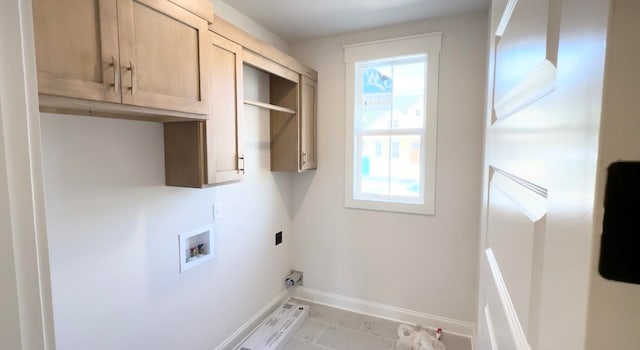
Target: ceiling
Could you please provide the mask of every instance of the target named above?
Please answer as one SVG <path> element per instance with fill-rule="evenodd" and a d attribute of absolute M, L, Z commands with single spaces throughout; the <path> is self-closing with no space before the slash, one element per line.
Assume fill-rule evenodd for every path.
<path fill-rule="evenodd" d="M 379 27 L 429 18 L 483 10 L 489 8 L 489 0 L 305 0 L 223 0 L 227 4 L 251 18 L 289 43 L 312 38 Z"/>

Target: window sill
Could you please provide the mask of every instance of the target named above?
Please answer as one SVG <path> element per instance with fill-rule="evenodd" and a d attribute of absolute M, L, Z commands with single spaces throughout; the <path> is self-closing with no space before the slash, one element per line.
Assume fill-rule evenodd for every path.
<path fill-rule="evenodd" d="M 390 202 L 367 200 L 362 200 L 347 198 L 345 202 L 345 207 L 349 209 L 357 209 L 375 211 L 398 213 L 421 215 L 427 215 L 431 216 L 435 215 L 434 204 L 428 201 L 423 204 L 412 204 L 406 203 Z"/>

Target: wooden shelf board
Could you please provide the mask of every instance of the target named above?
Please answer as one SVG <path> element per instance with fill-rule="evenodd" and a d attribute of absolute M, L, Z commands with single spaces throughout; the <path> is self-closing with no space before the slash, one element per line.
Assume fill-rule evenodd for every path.
<path fill-rule="evenodd" d="M 244 100 L 245 105 L 246 104 L 277 111 L 286 113 L 290 114 L 294 114 L 298 113 L 295 110 L 288 108 L 271 104 L 263 102 L 254 101 L 248 100 Z"/>

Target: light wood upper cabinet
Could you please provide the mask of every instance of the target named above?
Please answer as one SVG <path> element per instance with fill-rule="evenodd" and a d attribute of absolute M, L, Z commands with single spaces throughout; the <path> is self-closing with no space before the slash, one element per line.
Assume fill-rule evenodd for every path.
<path fill-rule="evenodd" d="M 305 66 L 292 57 L 265 43 L 216 16 L 209 28 L 214 32 L 230 40 L 239 44 L 243 47 L 243 62 L 269 74 L 270 82 L 270 96 L 269 101 L 260 101 L 244 100 L 245 103 L 270 110 L 270 121 L 271 171 L 301 172 L 317 168 L 317 72 Z"/>
<path fill-rule="evenodd" d="M 40 93 L 109 102 L 121 102 L 121 95 L 119 89 L 119 57 L 117 23 L 117 10 L 115 0 L 33 0 L 32 5 L 36 51 L 38 86 Z"/>
<path fill-rule="evenodd" d="M 270 79 L 270 92 L 271 116 L 270 120 L 271 140 L 271 171 L 277 171 L 300 172 L 317 168 L 316 143 L 316 127 L 317 105 L 316 101 L 317 89 L 317 82 L 301 75 L 294 81 L 271 74 Z M 286 111 L 279 110 L 278 107 L 290 110 Z"/>
<path fill-rule="evenodd" d="M 205 60 L 208 30 L 206 21 L 167 0 L 118 0 L 118 25 L 121 67 L 122 95 L 123 103 L 140 106 L 204 114 L 208 113 L 206 76 L 207 74 Z"/>
<path fill-rule="evenodd" d="M 208 51 L 209 51 L 210 74 L 216 79 L 211 79 L 211 99 L 209 117 L 207 121 L 164 123 L 165 145 L 165 156 L 166 186 L 197 187 L 197 188 L 239 180 L 245 176 L 242 131 L 243 74 L 242 63 L 242 46 L 210 32 Z"/>
<path fill-rule="evenodd" d="M 317 127 L 317 83 L 314 81 L 304 76 L 300 76 L 300 83 L 300 161 L 300 170 L 306 170 L 315 169 L 317 166 L 317 155 L 316 151 L 317 147 L 316 143 Z"/>
<path fill-rule="evenodd" d="M 211 109 L 210 118 L 206 123 L 208 176 L 207 180 L 210 185 L 243 179 L 245 163 L 242 133 L 243 89 L 243 71 L 242 46 L 211 32 L 211 74 L 213 78 L 211 82 Z"/>
<path fill-rule="evenodd" d="M 122 103 L 124 105 L 203 115 L 208 113 L 208 75 L 206 62 L 207 21 L 173 2 L 161 0 L 33 0 L 33 6 L 39 93 L 47 95 L 84 99 L 93 101 Z"/>

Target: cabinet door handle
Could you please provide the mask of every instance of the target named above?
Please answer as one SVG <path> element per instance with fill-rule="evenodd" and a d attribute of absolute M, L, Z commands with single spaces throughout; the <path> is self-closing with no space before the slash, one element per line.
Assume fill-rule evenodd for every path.
<path fill-rule="evenodd" d="M 131 74 L 130 79 L 130 85 L 128 88 L 128 90 L 130 90 L 132 96 L 134 94 L 135 72 L 134 65 L 132 61 L 129 61 L 129 65 L 127 68 L 128 72 L 129 70 Z"/>
<path fill-rule="evenodd" d="M 245 174 L 245 158 L 243 154 L 239 156 L 238 157 L 238 171 L 242 172 L 242 174 Z"/>
<path fill-rule="evenodd" d="M 303 152 L 303 165 L 306 165 L 307 161 L 307 156 L 306 152 Z"/>
<path fill-rule="evenodd" d="M 119 80 L 120 76 L 119 71 L 119 64 L 116 60 L 115 56 L 111 56 L 111 62 L 110 66 L 113 67 L 114 71 L 114 77 L 113 84 L 110 85 L 114 88 L 114 92 L 117 93 L 119 92 Z"/>

